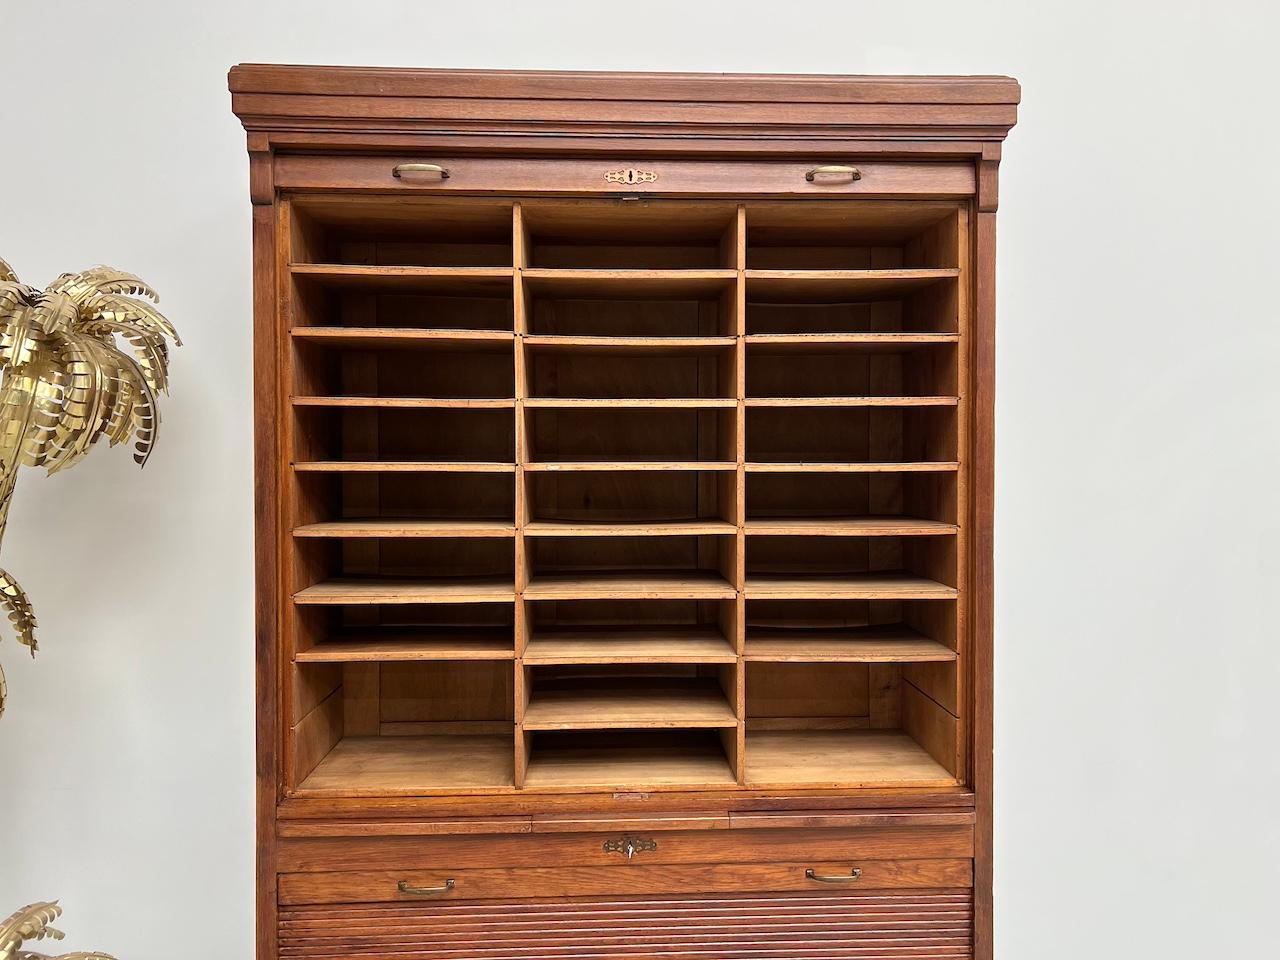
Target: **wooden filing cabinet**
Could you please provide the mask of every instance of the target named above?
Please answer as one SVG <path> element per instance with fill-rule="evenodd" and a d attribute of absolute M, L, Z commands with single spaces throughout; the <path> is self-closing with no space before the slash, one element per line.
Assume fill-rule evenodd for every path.
<path fill-rule="evenodd" d="M 902 78 L 489 72 L 240 65 L 230 72 L 233 107 L 248 132 L 255 279 L 259 957 L 476 958 L 990 958 L 994 225 L 1000 145 L 1015 120 L 1018 85 L 1008 78 Z"/>

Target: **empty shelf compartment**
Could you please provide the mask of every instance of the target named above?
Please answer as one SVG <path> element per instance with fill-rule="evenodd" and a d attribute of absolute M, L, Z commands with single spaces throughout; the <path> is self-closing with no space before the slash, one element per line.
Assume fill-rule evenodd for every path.
<path fill-rule="evenodd" d="M 734 268 L 737 209 L 733 203 L 654 199 L 625 202 L 610 200 L 540 200 L 521 203 L 522 221 L 527 232 L 528 266 L 532 268 L 661 269 Z"/>
<path fill-rule="evenodd" d="M 544 730 L 735 727 L 737 716 L 718 683 L 710 679 L 615 676 L 559 680 L 540 684 L 536 677 L 522 724 L 525 730 Z"/>
<path fill-rule="evenodd" d="M 721 740 L 716 730 L 668 732 L 659 731 L 611 731 L 604 733 L 578 732 L 541 732 L 532 734 L 528 768 L 524 780 L 525 790 L 626 790 L 723 788 L 736 783 Z"/>
<path fill-rule="evenodd" d="M 442 267 L 513 267 L 513 202 L 502 199 L 411 197 L 401 195 L 393 197 L 336 197 L 314 196 L 294 199 L 290 205 L 293 221 L 290 237 L 292 242 L 292 263 L 431 266 Z"/>

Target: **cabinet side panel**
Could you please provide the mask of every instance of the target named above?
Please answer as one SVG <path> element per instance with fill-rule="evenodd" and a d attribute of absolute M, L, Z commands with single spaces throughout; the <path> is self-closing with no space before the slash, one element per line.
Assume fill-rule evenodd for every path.
<path fill-rule="evenodd" d="M 274 960 L 277 954 L 275 823 L 279 792 L 279 673 L 278 668 L 279 614 L 279 404 L 278 377 L 280 348 L 276 310 L 276 222 L 274 205 L 255 188 L 252 212 L 253 294 L 254 433 L 256 644 L 256 676 L 257 722 L 256 732 L 257 916 L 257 947 L 259 960 Z M 270 153 L 251 153 L 251 184 L 260 185 L 264 165 L 269 171 Z"/>
<path fill-rule="evenodd" d="M 989 960 L 993 955 L 992 885 L 993 881 L 993 759 L 994 527 L 995 355 L 995 159 L 981 163 L 984 191 L 979 200 L 974 232 L 975 296 L 972 352 L 974 409 L 971 501 L 972 533 L 970 541 L 971 598 L 972 706 L 973 741 L 971 783 L 975 793 L 977 820 L 975 846 L 975 958 Z"/>

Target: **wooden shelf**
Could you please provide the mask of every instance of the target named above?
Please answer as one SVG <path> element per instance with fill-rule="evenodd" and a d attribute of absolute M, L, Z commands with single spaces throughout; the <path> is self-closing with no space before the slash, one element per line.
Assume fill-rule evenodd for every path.
<path fill-rule="evenodd" d="M 474 793 L 507 792 L 514 788 L 514 754 L 511 736 L 436 735 L 419 737 L 401 736 L 344 737 L 300 784 L 299 793 L 310 797 L 390 796 L 461 792 Z"/>
<path fill-rule="evenodd" d="M 512 298 L 513 267 L 464 267 L 295 263 L 290 266 L 291 275 L 301 283 L 313 283 L 323 286 L 367 292 L 414 293 L 454 296 L 465 295 Z"/>
<path fill-rule="evenodd" d="M 827 397 L 750 397 L 743 400 L 746 407 L 938 407 L 957 406 L 959 401 L 958 397 L 935 396 L 911 397 L 907 396 L 831 396 Z"/>
<path fill-rule="evenodd" d="M 290 333 L 296 340 L 363 349 L 375 349 L 379 347 L 409 347 L 425 349 L 445 349 L 483 351 L 497 351 L 514 346 L 515 336 L 512 331 L 500 330 L 449 329 L 433 328 L 347 327 L 306 326 L 292 328 Z"/>
<path fill-rule="evenodd" d="M 383 461 L 300 461 L 293 464 L 294 471 L 302 472 L 361 473 L 515 473 L 516 467 L 515 463 L 490 462 Z"/>
<path fill-rule="evenodd" d="M 733 398 L 530 398 L 523 401 L 525 408 L 572 409 L 605 408 L 614 409 L 637 408 L 673 409 L 688 408 L 696 409 L 709 408 L 734 409 L 737 405 L 737 400 Z"/>
<path fill-rule="evenodd" d="M 590 472 L 705 471 L 734 471 L 738 467 L 734 461 L 716 461 L 704 460 L 682 461 L 639 461 L 603 460 L 601 461 L 557 461 L 531 462 L 524 464 L 525 471 L 568 472 Z"/>
<path fill-rule="evenodd" d="M 609 571 L 597 573 L 536 574 L 523 591 L 523 598 L 530 600 L 614 599 L 733 599 L 737 596 L 734 586 L 717 573 L 705 571 L 664 572 L 654 571 Z"/>
<path fill-rule="evenodd" d="M 513 398 L 464 398 L 368 397 L 307 396 L 292 398 L 293 406 L 308 407 L 380 408 L 415 409 L 449 408 L 472 409 L 514 409 L 516 402 Z"/>
<path fill-rule="evenodd" d="M 512 521 L 453 519 L 400 519 L 376 518 L 372 519 L 349 519 L 308 524 L 293 528 L 294 537 L 331 538 L 412 538 L 435 537 L 514 537 L 516 529 Z"/>
<path fill-rule="evenodd" d="M 524 665 L 653 663 L 658 664 L 705 663 L 735 663 L 737 656 L 731 644 L 714 628 L 696 627 L 636 626 L 627 628 L 583 628 L 536 630 L 523 655 Z"/>
<path fill-rule="evenodd" d="M 922 536 L 955 534 L 959 529 L 956 524 L 920 518 L 885 516 L 871 517 L 833 518 L 798 517 L 790 518 L 748 518 L 745 525 L 746 535 L 769 536 Z"/>
<path fill-rule="evenodd" d="M 295 603 L 335 605 L 466 603 L 513 601 L 515 596 L 514 585 L 510 579 L 499 577 L 486 578 L 456 578 L 427 580 L 338 578 L 315 584 L 294 594 Z"/>
<path fill-rule="evenodd" d="M 744 471 L 751 473 L 928 473 L 957 472 L 960 463 L 952 461 L 924 462 L 894 462 L 782 461 L 774 462 L 746 462 Z"/>
<path fill-rule="evenodd" d="M 777 354 L 827 353 L 849 351 L 861 353 L 895 353 L 937 345 L 955 344 L 959 342 L 959 333 L 896 332 L 864 333 L 770 333 L 748 334 L 744 337 L 748 353 Z"/>
<path fill-rule="evenodd" d="M 733 348 L 738 338 L 731 336 L 683 337 L 656 337 L 545 335 L 524 334 L 520 339 L 533 352 L 559 352 L 591 355 L 604 353 L 639 354 L 650 356 L 678 355 L 705 352 L 716 352 Z"/>
<path fill-rule="evenodd" d="M 524 783 L 525 789 L 549 791 L 583 789 L 633 790 L 719 788 L 732 787 L 736 780 L 722 750 L 713 745 L 690 744 L 681 746 L 659 745 L 648 746 L 627 744 L 622 749 L 596 746 L 545 748 L 534 746 Z"/>
<path fill-rule="evenodd" d="M 749 302 L 797 303 L 808 302 L 862 302 L 900 297 L 937 283 L 952 280 L 959 276 L 959 270 L 952 268 L 933 269 L 837 270 L 746 270 L 747 297 Z"/>
<path fill-rule="evenodd" d="M 512 631 L 486 628 L 424 628 L 344 634 L 297 653 L 295 661 L 301 663 L 348 662 L 392 662 L 470 660 L 511 660 L 515 657 Z"/>
<path fill-rule="evenodd" d="M 946 662 L 956 660 L 955 651 L 901 624 L 847 628 L 784 628 L 747 626 L 744 660 L 760 662 L 832 662 L 865 663 Z"/>
<path fill-rule="evenodd" d="M 959 594 L 955 588 L 917 575 L 906 573 L 867 573 L 838 575 L 820 574 L 801 575 L 791 574 L 747 574 L 745 593 L 748 599 L 953 599 Z"/>
<path fill-rule="evenodd" d="M 714 681 L 681 683 L 673 681 L 637 679 L 633 681 L 593 685 L 588 681 L 569 687 L 542 690 L 534 687 L 521 726 L 526 730 L 658 729 L 720 728 L 737 726 L 737 719 L 733 708 Z"/>
<path fill-rule="evenodd" d="M 737 271 L 730 269 L 686 270 L 636 269 L 605 270 L 597 269 L 542 269 L 526 268 L 521 273 L 527 288 L 534 296 L 558 299 L 712 299 L 737 281 Z"/>
<path fill-rule="evenodd" d="M 954 518 L 965 488 L 951 479 L 892 474 L 957 474 L 961 463 L 810 461 L 806 457 L 942 455 L 961 449 L 962 339 L 955 330 L 959 269 L 719 269 L 725 260 L 773 265 L 960 262 L 962 204 L 892 205 L 884 255 L 863 255 L 846 235 L 846 206 L 815 201 L 816 228 L 807 211 L 759 198 L 710 203 L 715 216 L 694 218 L 693 246 L 670 245 L 670 212 L 584 200 L 474 201 L 432 196 L 430 224 L 386 201 L 387 237 L 360 204 L 298 214 L 317 220 L 298 241 L 299 257 L 333 256 L 345 234 L 403 246 L 385 257 L 462 263 L 703 264 L 691 269 L 381 266 L 313 263 L 292 265 L 293 379 L 277 386 L 297 412 L 307 455 L 493 457 L 499 461 L 309 460 L 291 464 L 300 474 L 365 475 L 365 481 L 306 481 L 284 563 L 305 584 L 321 570 L 358 569 L 296 591 L 284 667 L 319 704 L 292 727 L 287 786 L 303 798 L 422 798 L 512 793 L 567 794 L 699 790 L 760 790 L 952 787 L 958 782 L 920 744 L 944 758 L 959 751 L 956 719 L 909 679 L 961 680 L 956 610 L 936 604 L 924 620 L 864 627 L 812 626 L 861 620 L 866 603 L 839 610 L 820 601 L 883 601 L 881 613 L 909 600 L 956 600 L 957 589 L 912 572 L 827 573 L 864 567 L 837 538 L 914 538 L 903 566 L 935 573 L 961 567 L 957 523 L 869 513 L 903 508 Z M 857 477 L 742 479 L 742 474 L 889 474 L 871 500 Z M 899 321 L 870 303 L 907 299 L 900 322 L 923 330 L 843 330 Z M 377 310 L 335 311 L 345 293 L 361 293 Z M 413 576 L 452 569 L 505 574 L 471 577 Z M 421 442 L 414 422 L 437 419 L 441 428 Z M 722 459 L 590 459 L 613 449 L 625 456 Z M 444 474 L 505 474 L 503 479 L 428 477 Z M 325 567 L 339 548 L 356 565 Z M 796 460 L 742 462 L 745 452 Z M 451 567 L 454 551 L 469 552 L 466 566 Z M 766 248 L 751 255 L 751 229 Z"/>
<path fill-rule="evenodd" d="M 908 735 L 894 731 L 848 730 L 753 731 L 748 726 L 745 753 L 747 787 L 803 787 L 818 788 L 915 786 L 941 787 L 954 786 L 958 781 Z"/>
<path fill-rule="evenodd" d="M 678 536 L 733 535 L 737 530 L 736 525 L 727 521 L 716 519 L 701 520 L 620 522 L 616 521 L 531 521 L 522 529 L 526 537 L 634 536 Z"/>

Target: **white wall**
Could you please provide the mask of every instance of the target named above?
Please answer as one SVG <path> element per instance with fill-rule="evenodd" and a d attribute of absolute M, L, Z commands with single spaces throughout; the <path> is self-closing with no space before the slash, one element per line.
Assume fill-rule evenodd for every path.
<path fill-rule="evenodd" d="M 0 253 L 31 283 L 104 260 L 150 279 L 184 336 L 157 455 L 141 474 L 124 451 L 101 451 L 64 476 L 22 476 L 2 556 L 38 606 L 42 652 L 33 663 L 5 632 L 0 648 L 12 698 L 0 728 L 0 913 L 36 898 L 63 897 L 68 948 L 100 947 L 128 960 L 249 958 L 252 939 L 252 760 L 250 246 L 244 141 L 225 92 L 226 68 L 239 61 L 527 68 L 884 73 L 1011 73 L 1024 83 L 1023 117 L 1007 144 L 1001 190 L 999 348 L 997 931 L 1001 959 L 1271 956 L 1280 858 L 1277 618 L 1280 453 L 1276 257 L 1275 7 L 1265 0 L 841 3 L 722 2 L 431 2 L 218 0 L 209 3 L 4 0 L 0 9 Z"/>

